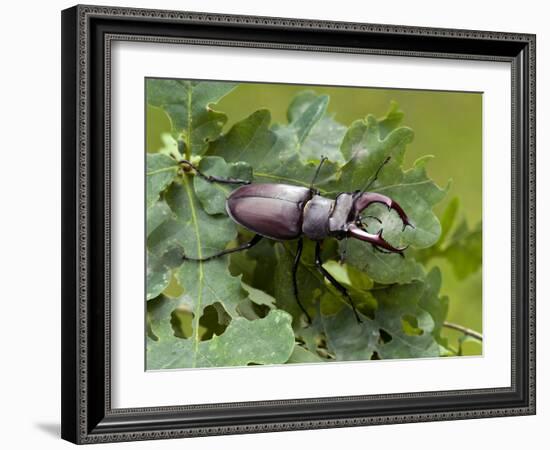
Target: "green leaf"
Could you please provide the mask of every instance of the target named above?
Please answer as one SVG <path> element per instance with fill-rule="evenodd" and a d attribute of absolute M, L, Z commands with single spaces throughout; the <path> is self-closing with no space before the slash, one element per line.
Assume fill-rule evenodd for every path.
<path fill-rule="evenodd" d="M 455 222 L 459 208 L 460 204 L 458 197 L 454 197 L 449 203 L 446 207 L 441 218 L 441 234 L 437 244 L 437 246 L 441 246 L 445 241 L 451 230 Z"/>
<path fill-rule="evenodd" d="M 319 355 L 317 351 L 325 344 L 324 328 L 321 317 L 319 313 L 319 308 L 317 308 L 317 314 L 313 318 L 312 324 L 306 327 L 296 330 L 294 330 L 298 341 L 304 342 L 304 347 L 311 353 Z M 326 350 L 326 345 L 323 349 Z"/>
<path fill-rule="evenodd" d="M 255 112 L 243 120 L 234 124 L 228 133 L 212 144 L 208 154 L 219 156 L 225 159 L 228 163 L 246 162 L 253 168 L 259 167 L 265 163 L 265 158 L 271 151 L 277 139 L 276 135 L 269 129 L 271 118 L 270 112 L 266 109 L 262 109 Z"/>
<path fill-rule="evenodd" d="M 203 313 L 204 308 L 215 303 L 220 303 L 228 314 L 233 318 L 238 316 L 237 307 L 242 301 L 246 299 L 246 294 L 241 286 L 240 277 L 235 277 L 230 274 L 227 265 L 227 258 L 219 258 L 204 262 L 186 261 L 179 269 L 177 275 L 179 281 L 185 290 L 185 294 L 189 301 L 189 307 L 195 315 L 196 320 Z"/>
<path fill-rule="evenodd" d="M 303 91 L 295 96 L 291 102 L 287 112 L 287 116 L 289 123 L 296 133 L 298 142 L 302 144 L 305 140 L 313 128 L 325 114 L 330 98 L 326 95 L 317 96 L 313 91 Z"/>
<path fill-rule="evenodd" d="M 225 215 L 210 215 L 202 208 L 194 191 L 191 180 L 186 175 L 180 183 L 173 183 L 165 194 L 165 199 L 176 217 L 175 221 L 168 223 L 163 227 L 158 229 L 155 238 L 161 241 L 169 240 L 171 244 L 175 243 L 184 249 L 186 256 L 190 258 L 201 259 L 217 253 L 225 248 L 229 242 L 235 239 L 237 233 L 235 223 Z M 163 236 L 158 236 L 159 232 Z"/>
<path fill-rule="evenodd" d="M 308 136 L 301 146 L 301 154 L 305 160 L 319 160 L 322 156 L 327 157 L 329 161 L 340 164 L 344 162 L 344 158 L 340 150 L 340 146 L 347 130 L 347 128 L 337 122 L 330 116 L 325 116 L 313 127 Z"/>
<path fill-rule="evenodd" d="M 396 213 L 380 205 L 371 205 L 363 214 L 377 217 L 382 223 L 372 220 L 366 220 L 368 231 L 374 234 L 383 229 L 383 237 L 394 246 L 403 246 L 410 245 L 417 248 L 429 247 L 438 241 L 441 230 L 440 223 L 431 208 L 444 197 L 446 190 L 440 188 L 428 178 L 425 167 L 425 159 L 419 160 L 412 169 L 405 171 L 401 169 L 406 145 L 412 141 L 413 133 L 409 128 L 402 127 L 387 131 L 401 121 L 400 115 L 394 112 L 393 117 L 382 119 L 383 124 L 371 116 L 353 123 L 346 134 L 341 149 L 347 161 L 336 176 L 320 186 L 334 194 L 341 192 L 352 192 L 358 189 L 365 189 L 367 185 L 373 184 L 368 190 L 386 195 L 400 204 L 415 225 L 414 229 L 408 227 L 403 231 L 402 222 Z M 407 283 L 424 277 L 422 266 L 410 256 L 403 258 L 396 254 L 385 254 L 376 252 L 370 244 L 354 240 L 350 240 L 340 246 L 341 253 L 345 255 L 346 261 L 356 268 L 367 273 L 374 281 L 385 284 L 398 283 Z M 381 168 L 377 181 L 372 183 L 376 173 Z M 388 163 L 382 166 L 387 157 L 391 157 Z"/>
<path fill-rule="evenodd" d="M 253 273 L 248 275 L 247 283 L 260 288 L 275 299 L 275 304 L 277 308 L 285 310 L 292 315 L 294 329 L 299 330 L 305 326 L 304 315 L 297 302 L 294 292 L 292 277 L 293 268 L 296 251 L 296 242 L 275 243 L 266 240 L 248 251 L 246 260 L 255 262 Z M 313 318 L 316 314 L 317 304 L 323 295 L 327 295 L 333 302 L 340 303 L 344 301 L 339 295 L 335 295 L 325 284 L 323 277 L 314 264 L 313 257 L 313 243 L 305 240 L 303 255 L 297 271 L 297 281 L 299 288 L 299 299 Z"/>
<path fill-rule="evenodd" d="M 147 290 L 146 297 L 148 301 L 155 298 L 163 292 L 170 283 L 171 275 L 171 268 L 164 260 L 164 259 L 151 252 L 147 251 L 147 259 L 146 286 Z"/>
<path fill-rule="evenodd" d="M 208 108 L 234 87 L 231 83 L 192 82 L 172 80 L 148 80 L 148 103 L 162 107 L 171 118 L 174 138 L 185 144 L 178 150 L 175 140 L 165 137 L 165 147 L 152 162 L 162 171 L 148 177 L 147 245 L 148 249 L 148 324 L 147 365 L 149 369 L 316 362 L 321 361 L 438 356 L 445 344 L 438 334 L 448 309 L 448 298 L 438 296 L 442 278 L 437 268 L 425 275 L 423 267 L 413 257 L 422 250 L 448 240 L 440 251 L 463 247 L 469 234 L 456 231 L 449 240 L 455 217 L 443 218 L 443 230 L 431 208 L 447 193 L 430 180 L 425 169 L 427 158 L 419 159 L 410 170 L 402 169 L 406 145 L 412 141 L 413 131 L 399 126 L 404 116 L 395 103 L 379 121 L 371 116 L 353 123 L 348 130 L 327 113 L 328 97 L 309 91 L 298 93 L 287 110 L 288 124 L 271 124 L 271 112 L 262 108 L 234 125 L 225 135 L 220 135 L 227 117 Z M 178 171 L 179 150 L 206 174 L 226 178 L 251 179 L 252 171 L 254 182 L 283 183 L 309 187 L 322 156 L 328 157 L 315 183 L 322 195 L 333 197 L 338 193 L 365 188 L 388 155 L 392 157 L 369 190 L 387 195 L 400 203 L 417 228 L 403 230 L 398 215 L 374 204 L 365 213 L 381 220 L 364 219 L 371 234 L 383 228 L 383 236 L 394 245 L 411 245 L 404 258 L 394 254 L 375 253 L 371 244 L 352 240 L 347 243 L 346 264 L 336 263 L 346 244 L 328 240 L 323 247 L 324 267 L 349 290 L 364 319 L 359 326 L 346 299 L 323 278 L 314 262 L 312 242 L 306 241 L 297 273 L 300 299 L 314 320 L 306 327 L 291 284 L 296 246 L 296 242 L 276 243 L 265 240 L 245 253 L 201 263 L 183 259 L 183 253 L 189 258 L 207 258 L 236 243 L 237 227 L 226 215 L 225 201 L 234 186 L 207 182 L 192 172 Z M 182 298 L 172 299 L 162 295 L 171 281 L 185 292 Z M 243 231 L 237 242 L 245 241 L 249 234 Z"/>
<path fill-rule="evenodd" d="M 404 113 L 400 110 L 398 105 L 395 101 L 391 101 L 389 110 L 383 118 L 379 119 L 380 129 L 380 135 L 383 140 L 391 131 L 392 131 L 398 127 L 401 123 L 404 117 Z"/>
<path fill-rule="evenodd" d="M 251 166 L 253 170 L 255 182 L 279 183 L 309 187 L 316 171 L 321 155 L 316 156 L 313 160 L 305 162 L 301 159 L 300 150 L 301 146 L 298 133 L 303 137 L 308 130 L 308 121 L 296 118 L 298 112 L 294 111 L 293 116 L 297 120 L 298 132 L 293 125 L 285 126 L 277 125 L 270 129 L 271 114 L 266 110 L 259 110 L 241 121 L 233 125 L 229 132 L 212 144 L 208 154 L 222 157 L 229 163 L 244 162 Z M 318 180 L 327 179 L 334 175 L 336 168 L 335 163 L 327 162 L 323 166 Z M 308 117 L 310 121 L 316 120 L 317 115 L 312 113 Z"/>
<path fill-rule="evenodd" d="M 329 183 L 330 190 L 334 192 L 353 192 L 354 190 L 366 188 L 386 159 L 391 156 L 390 161 L 380 170 L 378 179 L 369 190 L 386 195 L 399 203 L 415 225 L 415 229 L 406 228 L 405 242 L 419 248 L 427 247 L 434 244 L 439 237 L 441 230 L 439 222 L 432 210 L 433 206 L 445 196 L 446 190 L 440 188 L 428 178 L 425 167 L 426 159 L 418 160 L 413 168 L 404 172 L 400 167 L 402 163 L 406 145 L 412 141 L 413 133 L 409 128 L 397 128 L 382 139 L 380 124 L 373 116 L 368 116 L 366 120 L 353 122 L 345 137 L 341 150 L 348 161 L 343 167 L 337 180 Z M 392 224 L 383 224 L 385 236 L 401 234 L 402 227 L 399 221 L 394 220 Z M 386 211 L 386 217 L 396 216 Z M 369 211 L 377 205 L 373 205 L 365 213 Z"/>
<path fill-rule="evenodd" d="M 161 224 L 169 219 L 173 216 L 172 212 L 168 205 L 164 201 L 160 201 L 153 204 L 147 211 L 147 236 L 154 232 Z"/>
<path fill-rule="evenodd" d="M 417 252 L 417 258 L 422 261 L 425 262 L 433 258 L 439 257 L 447 259 L 451 265 L 456 276 L 459 280 L 463 280 L 470 275 L 478 271 L 481 266 L 482 260 L 482 226 L 481 221 L 471 230 L 464 218 L 458 226 L 454 226 L 459 215 L 459 201 L 455 197 L 447 206 L 441 217 L 442 229 L 442 234 L 436 245 L 430 248 Z"/>
<path fill-rule="evenodd" d="M 325 95 L 316 95 L 311 89 L 298 93 L 292 100 L 287 112 L 289 127 L 295 133 L 295 147 L 293 151 L 299 153 L 303 161 L 320 160 L 323 155 L 333 162 L 343 163 L 344 159 L 340 151 L 340 145 L 346 132 L 346 127 L 338 123 L 331 117 L 326 114 L 329 98 Z"/>
<path fill-rule="evenodd" d="M 180 248 L 173 248 L 163 253 L 157 253 L 147 250 L 146 255 L 146 261 L 147 265 L 146 274 L 146 283 L 147 291 L 146 296 L 147 300 L 153 299 L 163 292 L 167 288 L 170 283 L 172 275 L 172 269 L 179 267 L 184 259 Z"/>
<path fill-rule="evenodd" d="M 287 155 L 285 158 L 267 159 L 265 163 L 257 168 L 254 168 L 254 178 L 256 182 L 275 183 L 287 184 L 299 186 L 310 187 L 316 172 L 319 165 L 319 161 L 311 161 L 307 163 L 303 163 L 296 154 L 291 156 Z M 330 162 L 325 162 L 322 167 L 319 173 L 318 180 L 324 180 L 332 177 L 336 171 L 337 165 Z M 325 194 L 326 190 L 316 185 L 321 194 Z"/>
<path fill-rule="evenodd" d="M 301 147 L 308 137 L 313 128 L 324 117 L 329 101 L 329 97 L 325 95 L 318 96 L 312 91 L 303 91 L 294 97 L 288 109 L 287 114 L 289 125 L 295 133 L 297 145 L 296 151 L 301 152 Z"/>
<path fill-rule="evenodd" d="M 438 294 L 441 288 L 442 281 L 441 270 L 437 267 L 433 267 L 427 275 L 424 281 L 424 291 L 419 300 L 418 305 L 432 316 L 434 322 L 433 335 L 439 337 L 440 332 L 448 313 L 449 305 L 449 299 L 446 295 L 440 298 Z"/>
<path fill-rule="evenodd" d="M 161 255 L 174 248 L 178 248 L 184 253 L 182 241 L 183 237 L 182 228 L 178 223 L 177 216 L 174 215 L 171 207 L 169 217 L 159 224 L 148 233 L 147 242 L 147 246 L 148 250 L 158 255 Z M 151 207 L 148 212 L 153 211 Z"/>
<path fill-rule="evenodd" d="M 317 363 L 326 361 L 324 359 L 313 353 L 301 346 L 295 345 L 294 349 L 287 363 L 292 364 Z"/>
<path fill-rule="evenodd" d="M 334 352 L 337 361 L 358 361 L 371 359 L 377 347 L 380 336 L 376 324 L 365 320 L 362 324 L 358 324 L 352 312 L 344 307 L 338 314 L 331 316 L 323 316 L 323 325 L 327 335 L 329 348 Z"/>
<path fill-rule="evenodd" d="M 340 177 L 336 186 L 338 190 L 351 192 L 358 189 L 363 189 L 372 178 L 385 159 L 391 155 L 393 164 L 387 166 L 380 174 L 379 179 L 382 183 L 385 179 L 395 177 L 396 167 L 402 163 L 406 145 L 412 141 L 414 135 L 411 129 L 403 127 L 396 129 L 384 138 L 381 137 L 379 122 L 370 114 L 366 119 L 353 122 L 346 134 L 342 143 L 341 150 L 347 162 L 342 168 Z"/>
<path fill-rule="evenodd" d="M 226 214 L 225 206 L 227 197 L 238 185 L 231 185 L 207 181 L 201 177 L 195 175 L 194 180 L 194 190 L 204 209 L 209 214 Z M 202 158 L 199 165 L 199 170 L 206 175 L 210 175 L 225 178 L 230 178 L 250 181 L 252 178 L 252 169 L 247 163 L 241 162 L 227 164 L 222 157 L 208 156 Z"/>
<path fill-rule="evenodd" d="M 202 208 L 192 188 L 191 182 L 186 175 L 180 183 L 172 183 L 165 193 L 166 202 L 159 202 L 148 210 L 147 298 L 152 299 L 162 292 L 170 283 L 172 270 L 182 265 L 184 255 L 191 258 L 202 258 L 218 252 L 224 249 L 228 243 L 236 237 L 236 229 L 234 224 L 229 218 L 220 215 L 212 216 L 206 213 Z M 195 274 L 199 273 L 197 267 L 205 263 L 187 262 L 179 272 Z M 226 268 L 227 277 L 231 278 Z M 228 265 L 224 259 L 222 264 Z M 203 308 L 209 304 L 204 302 Z"/>
<path fill-rule="evenodd" d="M 273 310 L 263 319 L 251 321 L 241 318 L 234 319 L 223 336 L 216 336 L 206 343 L 205 348 L 201 350 L 204 362 L 203 366 L 219 367 L 224 366 L 243 366 L 251 363 L 258 364 L 281 364 L 287 361 L 294 347 L 294 337 L 291 326 L 291 317 L 283 311 Z"/>
<path fill-rule="evenodd" d="M 405 211 L 414 224 L 414 229 L 407 228 L 406 240 L 411 245 L 417 248 L 429 247 L 438 241 L 441 231 L 441 226 L 437 217 L 431 209 L 446 196 L 447 189 L 440 188 L 428 177 L 425 166 L 426 159 L 417 161 L 412 169 L 406 171 L 393 183 L 374 188 L 376 192 L 386 195 L 398 202 Z M 400 227 L 392 227 L 392 231 L 400 231 Z"/>
<path fill-rule="evenodd" d="M 155 234 L 158 233 L 163 236 L 162 231 L 164 226 L 168 223 L 173 220 L 173 213 L 165 201 L 158 201 L 151 206 L 147 211 L 147 230 L 148 244 L 146 254 L 146 286 L 147 290 L 146 295 L 147 300 L 151 300 L 163 292 L 170 283 L 173 268 L 178 266 L 182 261 L 182 256 L 181 249 L 175 247 L 150 245 L 149 242 L 154 242 Z"/>
<path fill-rule="evenodd" d="M 298 304 L 295 295 L 293 287 L 292 276 L 294 261 L 296 253 L 295 245 L 289 243 L 285 245 L 278 243 L 274 247 L 274 255 L 271 259 L 272 272 L 274 289 L 273 293 L 278 307 L 288 312 L 292 315 L 294 328 L 298 329 L 304 325 L 302 320 L 303 313 Z M 315 313 L 315 302 L 320 299 L 322 294 L 328 291 L 323 281 L 323 277 L 311 263 L 307 264 L 307 247 L 303 253 L 302 259 L 297 272 L 297 282 L 299 289 L 298 294 L 301 302 L 311 316 Z M 306 247 L 310 243 L 304 243 Z"/>
<path fill-rule="evenodd" d="M 245 289 L 248 294 L 249 299 L 253 302 L 258 305 L 263 305 L 267 306 L 272 310 L 275 306 L 275 299 L 270 295 L 259 289 L 257 289 L 245 283 L 242 283 L 243 288 Z"/>
<path fill-rule="evenodd" d="M 187 159 L 192 155 L 201 155 L 205 153 L 210 142 L 218 138 L 227 119 L 226 115 L 211 109 L 210 105 L 217 102 L 224 96 L 235 88 L 236 84 L 231 83 L 162 79 L 147 79 L 147 101 L 150 105 L 161 107 L 166 111 L 172 122 L 172 132 L 176 139 L 182 138 L 186 147 Z"/>
<path fill-rule="evenodd" d="M 350 308 L 344 308 L 335 315 L 323 316 L 323 322 L 327 336 L 329 347 L 339 361 L 362 360 L 373 358 L 375 354 L 382 359 L 430 357 L 439 356 L 439 346 L 433 334 L 435 324 L 431 315 L 420 306 L 420 301 L 428 302 L 427 298 L 438 294 L 420 280 L 406 285 L 396 285 L 386 288 L 372 291 L 379 305 L 373 320 L 363 315 L 361 325 L 357 322 Z"/>
<path fill-rule="evenodd" d="M 322 265 L 340 283 L 350 287 L 354 287 L 355 289 L 370 290 L 373 286 L 373 282 L 364 273 L 357 270 L 353 267 L 346 264 L 342 264 L 333 260 L 329 260 Z"/>
<path fill-rule="evenodd" d="M 157 153 L 153 154 L 147 154 L 146 194 L 147 198 L 147 208 L 151 207 L 159 198 L 160 193 L 173 181 L 179 168 L 175 160 L 163 154 Z"/>
<path fill-rule="evenodd" d="M 459 280 L 462 280 L 471 274 L 475 273 L 481 267 L 482 259 L 482 227 L 480 223 L 470 231 L 465 220 L 457 228 L 450 241 L 442 252 L 442 256 L 446 258 L 451 263 L 454 272 Z"/>
<path fill-rule="evenodd" d="M 392 254 L 382 253 L 376 250 L 369 244 L 364 242 L 348 240 L 345 260 L 351 265 L 361 271 L 366 272 L 371 279 L 379 283 L 387 284 L 398 283 L 405 284 L 415 280 L 421 280 L 424 276 L 424 272 L 422 266 L 412 258 L 408 256 L 404 258 L 397 254 Z M 345 245 L 341 243 L 340 248 Z"/>
<path fill-rule="evenodd" d="M 170 338 L 174 335 L 174 331 L 172 327 L 172 313 L 182 304 L 182 300 L 168 297 L 164 295 L 160 295 L 147 303 L 147 319 L 152 333 L 157 340 L 161 340 Z"/>
<path fill-rule="evenodd" d="M 345 133 L 346 129 L 326 114 L 329 98 L 325 95 L 318 95 L 309 90 L 298 93 L 293 99 L 287 111 L 288 125 L 275 124 L 272 129 L 278 137 L 275 146 L 275 152 L 279 157 L 279 164 L 269 166 L 265 165 L 260 169 L 263 174 L 277 175 L 281 177 L 276 181 L 309 186 L 319 163 L 322 157 L 327 157 L 329 161 L 325 163 L 318 179 L 318 183 L 333 176 L 336 170 L 336 164 L 344 161 L 339 147 Z"/>
<path fill-rule="evenodd" d="M 180 184 L 175 182 L 166 193 L 166 201 L 175 215 L 175 220 L 165 223 L 165 227 L 159 227 L 155 233 L 148 239 L 154 238 L 166 247 L 166 241 L 183 249 L 187 258 L 202 259 L 217 253 L 225 248 L 236 236 L 236 229 L 234 224 L 228 217 L 221 215 L 209 215 L 202 208 L 195 194 L 190 181 L 186 175 Z M 191 302 L 190 308 L 194 313 L 198 329 L 198 321 L 205 307 L 217 302 L 223 305 L 226 311 L 233 317 L 237 315 L 236 308 L 239 302 L 246 298 L 241 288 L 239 279 L 231 276 L 227 267 L 228 263 L 227 257 L 204 262 L 197 262 L 188 260 L 182 264 L 178 272 L 179 281 L 186 291 L 187 297 Z M 159 248 L 153 244 L 153 248 Z"/>
<path fill-rule="evenodd" d="M 186 176 L 181 183 L 177 182 L 173 183 L 166 192 L 166 203 L 161 202 L 148 210 L 148 231 L 147 248 L 155 257 L 150 258 L 147 270 L 148 276 L 156 280 L 160 279 L 165 280 L 169 270 L 177 267 L 182 264 L 184 255 L 193 258 L 205 257 L 223 250 L 236 236 L 236 229 L 234 223 L 228 218 L 222 215 L 210 216 L 202 208 L 192 188 L 191 182 Z M 164 261 L 165 257 L 171 259 L 169 264 Z M 177 259 L 173 255 L 178 255 Z"/>
<path fill-rule="evenodd" d="M 224 333 L 220 336 L 214 335 L 210 340 L 201 341 L 197 338 L 195 332 L 192 338 L 187 339 L 175 337 L 170 324 L 172 311 L 178 306 L 178 301 L 162 298 L 159 303 L 153 311 L 149 310 L 151 329 L 158 340 L 148 339 L 147 348 L 147 369 L 152 370 L 188 367 L 218 367 L 241 366 L 249 364 L 282 364 L 288 360 L 294 348 L 294 336 L 290 325 L 291 319 L 289 315 L 282 311 L 273 310 L 265 318 L 252 321 L 241 318 L 233 319 Z"/>

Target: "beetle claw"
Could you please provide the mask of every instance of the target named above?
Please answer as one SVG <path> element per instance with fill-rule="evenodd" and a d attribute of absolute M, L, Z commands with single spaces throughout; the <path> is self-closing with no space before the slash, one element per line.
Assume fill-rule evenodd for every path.
<path fill-rule="evenodd" d="M 413 229 L 416 229 L 416 227 L 409 221 L 405 222 L 403 222 L 403 226 L 402 231 L 405 231 L 406 227 L 409 226 Z"/>
<path fill-rule="evenodd" d="M 360 213 L 373 203 L 379 203 L 385 205 L 389 211 L 393 210 L 397 212 L 403 223 L 403 230 L 408 226 L 414 229 L 415 227 L 399 204 L 390 198 L 384 195 L 372 192 L 367 192 L 360 194 L 355 203 L 355 209 L 356 213 Z"/>
<path fill-rule="evenodd" d="M 380 249 L 380 248 L 384 249 L 388 253 L 397 253 L 404 257 L 403 253 L 409 246 L 399 248 L 393 246 L 382 237 L 383 230 L 381 229 L 375 234 L 369 233 L 353 224 L 351 224 L 348 229 L 348 236 L 367 242 L 371 243 L 374 247 Z"/>

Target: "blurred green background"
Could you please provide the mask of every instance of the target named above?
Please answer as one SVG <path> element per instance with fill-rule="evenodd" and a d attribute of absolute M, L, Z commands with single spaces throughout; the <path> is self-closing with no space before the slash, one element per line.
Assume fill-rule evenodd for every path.
<path fill-rule="evenodd" d="M 461 206 L 459 218 L 465 217 L 470 228 L 482 220 L 482 94 L 478 93 L 365 88 L 243 83 L 221 100 L 214 108 L 227 114 L 229 118 L 224 131 L 260 108 L 268 108 L 271 112 L 273 122 L 286 123 L 286 110 L 293 96 L 304 89 L 312 89 L 318 94 L 330 95 L 329 111 L 337 121 L 347 126 L 370 113 L 381 118 L 388 111 L 391 101 L 396 101 L 405 115 L 403 125 L 413 128 L 416 138 L 407 148 L 405 166 L 410 166 L 418 158 L 425 155 L 435 155 L 428 165 L 428 173 L 439 185 L 444 186 L 452 179 L 449 195 L 434 209 L 439 216 L 453 197 L 459 197 Z M 463 280 L 457 280 L 449 264 L 443 259 L 437 258 L 429 261 L 429 266 L 437 265 L 442 269 L 443 283 L 441 293 L 450 297 L 450 306 L 448 321 L 482 332 L 482 289 L 481 270 Z M 165 114 L 159 109 L 148 106 L 147 115 L 147 151 L 157 151 L 162 145 L 161 134 L 170 131 L 170 124 Z M 463 348 L 464 355 L 481 355 L 481 345 L 476 342 L 465 342 Z M 445 328 L 444 335 L 449 337 L 451 343 L 455 348 L 460 334 Z"/>

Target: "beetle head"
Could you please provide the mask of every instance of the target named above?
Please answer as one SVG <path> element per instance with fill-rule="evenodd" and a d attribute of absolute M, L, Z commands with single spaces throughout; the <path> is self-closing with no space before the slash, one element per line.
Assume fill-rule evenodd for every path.
<path fill-rule="evenodd" d="M 406 226 L 414 227 L 406 214 L 399 204 L 388 197 L 381 194 L 370 192 L 359 192 L 354 200 L 353 215 L 353 221 L 348 228 L 348 236 L 357 239 L 370 243 L 377 249 L 383 249 L 387 252 L 400 254 L 402 257 L 404 251 L 407 247 L 398 248 L 393 246 L 382 237 L 382 228 L 377 234 L 367 233 L 361 219 L 361 213 L 374 203 L 380 203 L 386 205 L 389 210 L 395 210 L 403 222 L 403 231 Z M 372 217 L 380 222 L 379 218 Z"/>

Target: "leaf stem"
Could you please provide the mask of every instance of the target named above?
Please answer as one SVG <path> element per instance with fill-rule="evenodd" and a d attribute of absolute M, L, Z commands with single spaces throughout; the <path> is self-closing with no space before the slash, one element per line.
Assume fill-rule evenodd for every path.
<path fill-rule="evenodd" d="M 482 342 L 483 340 L 482 334 L 478 332 L 460 325 L 446 321 L 443 324 L 443 326 L 463 333 L 464 334 Z"/>

